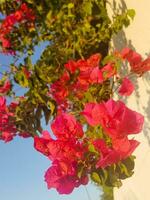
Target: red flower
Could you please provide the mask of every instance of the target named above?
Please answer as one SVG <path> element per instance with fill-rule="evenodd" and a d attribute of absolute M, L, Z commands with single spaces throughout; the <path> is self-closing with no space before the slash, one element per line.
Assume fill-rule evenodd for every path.
<path fill-rule="evenodd" d="M 81 138 L 83 136 L 83 132 L 81 124 L 78 122 L 76 120 L 74 116 L 70 114 L 68 114 L 64 113 L 60 115 L 56 117 L 56 118 L 52 124 L 51 126 L 52 130 L 56 137 L 60 139 L 77 138 Z"/>
<path fill-rule="evenodd" d="M 53 164 L 47 171 L 45 175 L 45 180 L 47 183 L 48 189 L 53 188 L 55 188 L 59 193 L 60 194 L 69 194 L 72 192 L 75 187 L 77 187 L 82 184 L 86 184 L 88 183 L 88 179 L 84 177 L 80 179 L 77 176 L 77 172 L 76 165 L 75 163 L 71 163 L 65 160 L 60 162 L 56 160 Z"/>
<path fill-rule="evenodd" d="M 135 73 L 141 75 L 139 76 L 144 75 L 142 74 L 148 71 L 150 71 L 150 58 L 145 59 L 147 60 L 142 61 L 142 59 L 141 55 L 131 49 L 127 48 L 124 48 L 121 53 L 122 58 L 128 60 L 129 64 L 130 62 L 131 67 L 131 71 Z"/>
<path fill-rule="evenodd" d="M 77 82 L 72 85 L 71 90 L 72 91 L 74 95 L 80 99 L 82 99 L 84 97 L 84 93 L 88 90 L 89 86 L 89 83 L 84 81 L 85 82 L 81 82 L 79 79 Z"/>
<path fill-rule="evenodd" d="M 66 101 L 66 97 L 67 97 L 69 93 L 68 82 L 70 79 L 69 73 L 68 72 L 64 72 L 64 73 L 59 80 L 58 80 L 52 84 L 51 85 L 50 90 L 50 94 L 52 94 L 53 98 L 54 98 L 58 105 L 64 104 L 65 106 Z"/>
<path fill-rule="evenodd" d="M 126 107 L 124 103 L 120 101 L 115 101 L 111 99 L 105 103 L 95 104 L 97 103 L 92 103 L 86 104 L 84 111 L 81 113 L 83 114 L 90 125 L 96 125 L 101 124 L 104 129 L 107 133 L 109 135 L 113 138 L 116 138 L 123 137 L 129 134 L 136 134 L 140 132 L 141 132 L 143 125 L 144 121 L 144 117 L 140 114 Z"/>
<path fill-rule="evenodd" d="M 1 38 L 2 46 L 4 48 L 10 48 L 11 46 L 11 41 L 10 43 L 9 39 L 3 38 Z"/>
<path fill-rule="evenodd" d="M 9 110 L 6 104 L 6 99 L 4 97 L 0 97 L 0 139 L 6 141 L 4 142 L 8 142 L 11 141 L 16 134 L 16 130 L 17 131 L 15 126 L 13 116 L 14 115 L 11 111 L 10 113 Z"/>
<path fill-rule="evenodd" d="M 126 76 L 123 80 L 121 85 L 118 91 L 121 96 L 130 96 L 134 90 L 134 86 L 132 82 L 131 82 Z"/>
<path fill-rule="evenodd" d="M 135 140 L 128 140 L 127 137 L 122 138 L 124 139 L 117 139 L 113 140 L 113 145 L 112 147 L 108 147 L 105 142 L 104 140 L 100 139 L 95 140 L 94 143 L 93 143 L 96 149 L 100 154 L 100 157 L 96 165 L 97 168 L 101 167 L 104 168 L 111 165 L 119 162 L 120 161 L 125 159 L 131 155 L 135 149 L 139 144 L 139 142 Z"/>
<path fill-rule="evenodd" d="M 123 137 L 130 134 L 136 134 L 142 131 L 142 129 L 144 121 L 144 117 L 140 114 L 126 107 L 124 103 L 120 101 L 115 101 L 111 99 L 105 103 L 103 103 L 103 105 L 105 108 L 106 109 L 104 114 L 101 119 L 101 124 L 108 134 L 112 137 Z"/>
<path fill-rule="evenodd" d="M 49 159 L 53 161 L 57 158 L 57 160 L 67 159 L 71 161 L 75 161 L 82 158 L 83 155 L 85 150 L 82 145 L 82 143 L 80 143 L 74 139 L 75 140 L 64 140 L 58 139 L 56 140 L 52 139 L 47 131 L 45 131 L 42 133 L 42 137 L 34 137 L 34 146 L 36 150 L 49 157 Z M 48 135 L 45 135 L 46 134 Z"/>
<path fill-rule="evenodd" d="M 88 65 L 92 67 L 93 68 L 98 67 L 101 59 L 101 55 L 98 53 L 96 54 L 91 55 L 93 56 L 89 56 L 91 57 L 87 59 L 87 61 Z"/>
<path fill-rule="evenodd" d="M 140 76 L 144 74 L 146 72 L 150 71 L 150 58 L 147 58 L 147 59 L 137 65 L 131 67 L 131 71 L 133 71 L 135 73 L 140 75 Z"/>
<path fill-rule="evenodd" d="M 53 141 L 52 140 L 48 132 L 49 131 L 44 131 L 42 132 L 42 136 L 41 138 L 37 136 L 34 137 L 34 148 L 38 151 L 45 155 L 45 156 L 49 156 L 50 154 L 48 146 L 49 142 Z"/>
<path fill-rule="evenodd" d="M 121 139 L 113 139 L 112 141 L 113 145 L 113 149 L 119 153 L 120 155 L 120 159 L 125 159 L 131 155 L 136 148 L 140 143 L 138 141 L 131 139 L 133 140 L 129 140 L 127 139 L 129 138 L 125 137 Z"/>
<path fill-rule="evenodd" d="M 26 3 L 21 4 L 21 8 L 20 6 L 21 11 L 25 13 L 28 12 L 28 8 Z"/>
<path fill-rule="evenodd" d="M 9 80 L 6 80 L 4 84 L 2 85 L 4 86 L 0 86 L 0 93 L 2 93 L 3 94 L 8 92 L 8 90 L 9 92 L 11 88 L 11 84 Z"/>
<path fill-rule="evenodd" d="M 7 48 L 11 48 L 11 43 L 9 39 L 8 40 L 7 35 L 11 33 L 13 29 L 13 28 L 17 23 L 21 23 L 23 22 L 24 24 L 25 20 L 32 21 L 32 23 L 35 19 L 35 16 L 32 9 L 29 9 L 27 6 L 27 4 L 23 3 L 20 8 L 16 12 L 12 13 L 5 18 L 2 23 L 0 29 L 0 39 L 2 43 L 3 50 L 4 52 L 12 54 L 13 51 L 6 50 Z"/>
<path fill-rule="evenodd" d="M 93 142 L 95 143 L 93 143 L 96 149 L 100 154 L 100 157 L 96 165 L 97 168 L 102 167 L 100 168 L 104 168 L 113 164 L 119 162 L 120 158 L 119 154 L 114 150 L 106 145 L 105 141 L 101 139 L 98 139 Z"/>
<path fill-rule="evenodd" d="M 100 104 L 92 103 L 87 103 L 85 106 L 84 110 L 82 110 L 84 111 L 80 113 L 83 114 L 87 121 L 91 126 L 94 126 L 100 124 L 102 113 L 100 113 L 104 110 L 102 110 L 103 108 Z"/>
<path fill-rule="evenodd" d="M 20 10 L 16 11 L 14 14 L 14 18 L 15 16 L 16 21 L 20 22 L 22 20 L 23 16 L 23 12 Z"/>
<path fill-rule="evenodd" d="M 103 76 L 105 80 L 115 75 L 116 73 L 116 69 L 114 65 L 110 63 L 108 63 L 108 64 L 104 66 L 101 70 L 103 74 Z"/>
<path fill-rule="evenodd" d="M 102 71 L 98 68 L 100 67 L 97 67 L 93 69 L 90 74 L 90 80 L 89 78 L 90 83 L 94 84 L 95 83 L 103 83 L 104 79 Z"/>
<path fill-rule="evenodd" d="M 67 70 L 72 74 L 74 74 L 77 68 L 78 68 L 77 64 L 74 60 L 70 60 L 64 65 Z"/>
<path fill-rule="evenodd" d="M 142 62 L 142 58 L 140 54 L 137 53 L 131 49 L 127 48 L 124 48 L 121 52 L 121 54 L 122 58 L 128 60 L 128 62 L 129 62 L 131 66 L 135 66 Z"/>

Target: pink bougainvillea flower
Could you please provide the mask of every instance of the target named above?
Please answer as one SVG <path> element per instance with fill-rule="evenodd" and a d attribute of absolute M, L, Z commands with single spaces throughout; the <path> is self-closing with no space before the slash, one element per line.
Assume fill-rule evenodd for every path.
<path fill-rule="evenodd" d="M 129 140 L 127 139 L 129 138 L 125 137 L 121 139 L 114 139 L 112 140 L 113 148 L 113 149 L 119 153 L 120 157 L 120 159 L 125 159 L 131 155 L 136 148 L 140 143 L 138 141 L 131 139 L 133 140 Z"/>
<path fill-rule="evenodd" d="M 134 89 L 134 86 L 132 82 L 126 77 L 125 77 L 122 82 L 121 86 L 119 88 L 118 93 L 122 96 L 129 96 L 133 93 Z"/>
<path fill-rule="evenodd" d="M 85 105 L 85 109 L 82 113 L 85 117 L 88 123 L 93 126 L 96 125 L 101 124 L 104 129 L 109 136 L 117 138 L 119 137 L 123 137 L 129 134 L 136 134 L 140 132 L 141 132 L 143 125 L 144 121 L 144 117 L 140 114 L 126 107 L 124 103 L 120 101 L 115 101 L 111 99 L 104 103 L 96 104 L 98 103 L 89 103 Z"/>
<path fill-rule="evenodd" d="M 61 194 L 68 194 L 72 192 L 75 186 L 75 172 L 76 172 L 73 166 L 70 165 L 70 162 L 68 167 L 67 162 L 63 162 L 63 160 L 61 163 L 56 160 L 53 164 L 47 171 L 45 175 L 45 180 L 47 183 L 47 185 L 48 189 L 53 188 L 54 188 Z"/>
<path fill-rule="evenodd" d="M 35 136 L 34 139 L 34 148 L 38 151 L 45 155 L 45 156 L 49 156 L 50 154 L 48 146 L 49 142 L 53 141 L 52 140 L 48 131 L 43 131 L 42 133 L 42 137 Z"/>
<path fill-rule="evenodd" d="M 57 160 L 67 159 L 71 161 L 75 161 L 82 158 L 85 151 L 85 148 L 83 148 L 82 144 L 81 144 L 78 142 L 74 140 L 74 141 L 67 140 L 67 141 L 57 139 L 57 140 L 50 141 L 47 145 L 47 146 L 49 150 L 49 159 L 51 160 L 55 160 L 57 157 Z"/>
<path fill-rule="evenodd" d="M 53 132 L 56 137 L 61 139 L 76 138 L 81 138 L 83 136 L 83 132 L 82 127 L 80 123 L 76 121 L 75 117 L 73 115 L 65 113 L 62 114 L 56 117 L 51 126 Z"/>
<path fill-rule="evenodd" d="M 64 65 L 67 70 L 71 73 L 74 74 L 77 68 L 78 68 L 77 64 L 74 60 L 70 60 Z"/>
<path fill-rule="evenodd" d="M 28 8 L 27 4 L 26 3 L 22 3 L 24 4 L 21 4 L 20 8 L 13 13 L 12 13 L 5 18 L 2 22 L 0 28 L 0 39 L 2 43 L 3 52 L 10 53 L 14 51 L 8 49 L 12 48 L 11 43 L 7 36 L 12 32 L 17 23 L 25 23 L 26 21 L 31 22 L 33 22 L 35 20 L 35 16 L 32 9 Z"/>
<path fill-rule="evenodd" d="M 20 10 L 16 11 L 14 14 L 14 18 L 15 16 L 16 21 L 20 22 L 22 20 L 23 16 L 23 12 Z"/>
<path fill-rule="evenodd" d="M 55 82 L 55 83 L 51 85 L 51 88 L 50 93 L 52 93 L 53 97 L 56 101 L 58 105 L 62 104 L 64 104 L 62 103 L 66 101 L 66 97 L 67 97 L 69 93 L 68 89 L 64 84 L 64 86 L 60 84 L 62 83 L 58 82 Z"/>
<path fill-rule="evenodd" d="M 2 85 L 4 86 L 0 86 L 0 93 L 2 93 L 3 94 L 8 92 L 8 90 L 9 92 L 11 88 L 11 84 L 9 80 L 6 80 L 4 84 Z"/>
<path fill-rule="evenodd" d="M 6 143 L 11 141 L 16 134 L 13 133 L 14 130 L 13 129 L 11 133 L 10 129 L 11 131 L 10 127 L 8 133 L 7 131 L 3 131 L 1 135 L 0 134 L 0 139 L 6 142 Z"/>
<path fill-rule="evenodd" d="M 115 64 L 109 63 L 108 64 L 104 66 L 101 70 L 103 74 L 103 76 L 105 80 L 115 75 L 116 73 L 116 69 L 114 65 Z"/>
<path fill-rule="evenodd" d="M 100 157 L 96 165 L 97 168 L 101 167 L 104 168 L 113 164 L 118 163 L 118 162 L 123 160 L 130 156 L 139 144 L 139 142 L 135 140 L 128 140 L 128 138 L 126 137 L 122 139 L 117 139 L 113 141 L 113 145 L 112 147 L 108 147 L 103 139 L 98 139 L 93 142 L 95 143 L 93 143 L 96 149 L 100 154 Z"/>
<path fill-rule="evenodd" d="M 121 52 L 121 54 L 122 58 L 128 60 L 128 62 L 129 62 L 131 66 L 135 66 L 142 62 L 142 58 L 140 54 L 136 53 L 136 52 L 129 48 L 124 48 Z"/>
<path fill-rule="evenodd" d="M 89 70 L 90 67 L 91 69 L 91 67 L 87 62 L 87 60 L 81 59 L 76 62 L 77 64 L 77 66 L 80 71 L 81 72 L 85 72 Z"/>
<path fill-rule="evenodd" d="M 101 54 L 97 53 L 98 54 L 94 54 L 87 59 L 87 61 L 88 65 L 92 67 L 93 68 L 98 67 L 101 59 Z"/>
<path fill-rule="evenodd" d="M 89 83 L 85 81 L 84 82 L 84 83 L 79 80 L 77 82 L 72 85 L 71 90 L 73 93 L 78 99 L 82 99 L 84 97 L 84 93 L 88 90 L 89 86 Z"/>
<path fill-rule="evenodd" d="M 42 137 L 39 137 L 35 136 L 34 139 L 34 146 L 36 150 L 49 157 L 49 159 L 53 161 L 57 158 L 57 160 L 67 159 L 71 161 L 71 160 L 74 161 L 82 158 L 84 153 L 87 150 L 83 147 L 82 143 L 80 143 L 74 139 L 75 140 L 67 140 L 55 139 L 57 140 L 52 139 L 47 131 L 43 131 L 45 132 L 42 132 Z"/>
<path fill-rule="evenodd" d="M 89 69 L 85 71 L 81 71 L 77 78 L 78 82 L 82 85 L 88 85 L 89 87 L 90 79 L 89 81 L 91 73 L 92 72 L 92 68 L 89 68 Z"/>
<path fill-rule="evenodd" d="M 100 67 L 96 67 L 91 71 L 90 76 L 90 80 L 89 78 L 90 83 L 94 84 L 95 83 L 103 83 L 104 80 L 102 71 L 98 68 Z"/>
<path fill-rule="evenodd" d="M 96 149 L 100 154 L 100 158 L 97 163 L 96 166 L 97 168 L 102 167 L 100 168 L 104 168 L 120 161 L 120 157 L 118 153 L 113 149 L 107 146 L 104 140 L 102 139 L 98 139 L 93 142 L 95 143 L 93 143 Z"/>
<path fill-rule="evenodd" d="M 5 109 L 6 107 L 6 101 L 5 97 L 0 96 L 0 109 Z"/>
<path fill-rule="evenodd" d="M 59 105 L 64 104 L 66 101 L 66 97 L 67 97 L 69 93 L 68 82 L 70 79 L 69 73 L 68 72 L 64 72 L 62 76 L 61 76 L 59 80 L 58 80 L 52 84 L 51 85 L 49 94 L 53 96 L 53 97 L 57 103 Z"/>
<path fill-rule="evenodd" d="M 92 69 L 93 68 L 100 66 L 99 65 L 100 60 L 101 58 L 100 54 L 95 54 L 91 56 L 87 59 L 88 60 L 82 59 L 78 60 L 77 63 L 78 68 L 80 71 L 81 72 L 86 72 Z"/>
<path fill-rule="evenodd" d="M 16 134 L 16 126 L 15 126 L 13 117 L 14 115 L 11 111 L 10 113 L 8 106 L 6 104 L 6 100 L 5 98 L 0 96 L 0 139 L 6 141 L 4 142 L 8 142 L 11 141 Z"/>
<path fill-rule="evenodd" d="M 79 179 L 77 176 L 77 172 L 76 165 L 75 163 L 68 163 L 70 162 L 63 160 L 65 161 L 56 161 L 58 160 L 54 161 L 52 165 L 47 171 L 45 175 L 45 180 L 47 183 L 47 185 L 48 189 L 55 188 L 59 193 L 60 194 L 69 194 L 73 191 L 75 187 L 77 187 L 82 184 L 86 184 L 88 183 L 88 179 L 84 177 L 84 178 Z"/>
<path fill-rule="evenodd" d="M 140 73 L 142 73 L 142 74 L 148 71 L 150 71 L 150 57 L 146 59 L 142 62 L 141 67 L 141 69 L 139 69 Z M 136 68 L 135 69 L 136 71 Z"/>
<path fill-rule="evenodd" d="M 143 62 L 142 62 L 138 64 L 131 67 L 131 71 L 135 73 L 140 75 L 141 76 L 146 72 L 150 71 L 150 58 L 145 59 Z"/>
<path fill-rule="evenodd" d="M 130 63 L 131 67 L 131 71 L 135 73 L 140 75 L 140 76 L 144 74 L 145 72 L 150 71 L 150 58 L 148 58 L 143 61 L 142 62 L 142 58 L 141 55 L 131 49 L 127 48 L 124 48 L 121 53 L 122 58 L 125 59 Z"/>
<path fill-rule="evenodd" d="M 72 60 L 69 60 L 68 63 L 65 64 L 65 68 L 69 70 L 71 74 L 75 73 L 75 72 L 77 69 L 81 71 L 79 72 L 86 72 L 90 70 L 88 69 L 94 68 L 99 66 L 99 63 L 101 59 L 101 55 L 97 53 L 98 54 L 95 54 L 91 56 L 86 60 L 85 59 L 81 59 L 76 61 Z"/>
<path fill-rule="evenodd" d="M 94 103 L 87 103 L 85 106 L 84 110 L 82 110 L 84 111 L 80 113 L 83 114 L 87 121 L 91 126 L 94 126 L 100 124 L 101 120 L 101 116 L 104 114 L 102 114 L 103 112 L 103 108 L 100 104 Z"/>
<path fill-rule="evenodd" d="M 80 84 L 83 85 L 91 84 L 96 83 L 102 83 L 103 81 L 102 73 L 99 68 L 99 63 L 101 58 L 100 54 L 96 54 L 92 55 L 89 59 L 85 60 L 78 60 L 77 63 L 78 68 L 80 71 L 80 72 L 77 79 Z"/>
<path fill-rule="evenodd" d="M 111 99 L 106 102 L 107 103 L 102 103 L 105 108 L 105 113 L 102 117 L 101 115 L 101 124 L 108 134 L 112 137 L 123 137 L 126 135 L 132 134 L 136 134 L 142 131 L 142 129 L 144 121 L 144 117 L 140 114 L 126 107 L 124 103 L 120 101 L 115 101 Z"/>
<path fill-rule="evenodd" d="M 5 48 L 10 48 L 11 47 L 11 43 L 8 39 L 4 38 L 2 38 L 1 41 L 2 43 L 2 47 Z"/>

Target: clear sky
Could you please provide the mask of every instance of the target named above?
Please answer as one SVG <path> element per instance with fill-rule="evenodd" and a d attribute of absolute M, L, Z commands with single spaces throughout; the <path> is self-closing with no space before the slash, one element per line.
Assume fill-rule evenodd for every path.
<path fill-rule="evenodd" d="M 46 170 L 50 167 L 50 161 L 44 156 L 35 150 L 33 146 L 33 139 L 23 139 L 17 136 L 14 140 L 6 144 L 2 141 L 0 141 L 0 200 L 79 200 L 100 200 L 100 191 L 97 187 L 90 183 L 88 186 L 82 186 L 74 190 L 72 194 L 68 195 L 60 195 L 54 190 L 48 190 L 45 182 L 44 181 L 44 174 Z M 0 55 L 0 71 L 5 68 L 2 64 L 9 64 L 11 57 Z M 33 58 L 33 63 L 39 57 L 43 49 L 44 45 L 36 48 L 36 52 Z M 91 198 L 88 197 L 87 190 Z"/>

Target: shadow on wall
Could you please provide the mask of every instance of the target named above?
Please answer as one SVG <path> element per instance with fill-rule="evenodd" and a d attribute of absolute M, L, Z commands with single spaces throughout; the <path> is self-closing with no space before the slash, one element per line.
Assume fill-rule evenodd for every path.
<path fill-rule="evenodd" d="M 142 76 L 142 80 L 144 84 L 144 89 L 146 92 L 146 94 L 149 98 L 146 105 L 146 101 L 144 106 L 141 106 L 140 99 L 140 92 L 138 80 L 136 77 L 132 78 L 132 82 L 134 83 L 135 87 L 136 88 L 134 93 L 135 95 L 135 97 L 137 108 L 142 108 L 145 118 L 144 130 L 143 131 L 145 137 L 146 137 L 149 147 L 150 145 L 150 72 Z M 119 51 L 125 47 L 128 47 L 136 51 L 136 49 L 131 40 L 129 38 L 128 40 L 126 34 L 123 29 L 117 35 L 113 36 L 113 47 L 115 50 L 119 50 Z M 120 12 L 124 12 L 127 8 L 127 6 L 124 0 L 121 0 L 116 3 L 116 2 L 117 1 L 113 0 L 111 7 L 115 13 L 118 9 L 122 11 Z M 127 101 L 126 97 L 121 99 L 125 102 L 127 102 Z M 145 57 L 150 56 L 150 52 L 147 53 Z M 124 68 L 123 70 L 125 70 Z M 142 98 L 144 98 L 143 96 Z M 127 70 L 127 67 L 126 68 Z"/>

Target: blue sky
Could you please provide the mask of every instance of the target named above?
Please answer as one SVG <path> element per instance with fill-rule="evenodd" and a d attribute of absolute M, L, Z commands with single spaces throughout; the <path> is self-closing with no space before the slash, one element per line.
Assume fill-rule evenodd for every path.
<path fill-rule="evenodd" d="M 80 199 L 85 200 L 89 200 L 87 194 L 86 189 L 87 187 L 88 192 L 91 197 L 91 200 L 100 200 L 100 191 L 94 185 L 90 184 L 86 187 L 82 186 L 79 188 L 75 189 L 73 193 L 69 195 L 60 195 L 54 190 L 48 190 L 44 181 L 44 174 L 46 170 L 51 165 L 48 159 L 36 151 L 35 151 L 33 147 L 33 143 L 32 139 L 24 139 L 17 137 L 11 142 L 6 144 L 4 144 L 1 140 L 0 145 L 0 199 L 5 200 L 50 200 L 48 199 L 57 200 L 75 200 Z"/>
<path fill-rule="evenodd" d="M 100 200 L 100 190 L 94 185 L 89 183 L 88 187 L 82 186 L 74 190 L 72 194 L 68 195 L 60 195 L 54 190 L 48 190 L 44 181 L 44 174 L 46 170 L 50 167 L 50 161 L 45 157 L 34 149 L 33 144 L 33 139 L 23 139 L 17 136 L 14 140 L 6 144 L 2 141 L 0 141 L 0 199 L 3 200 L 51 200 L 75 200 L 79 199 L 84 200 Z M 0 55 L 0 71 L 5 68 L 2 64 L 9 64 L 11 60 L 11 57 L 2 55 Z M 36 48 L 36 52 L 32 59 L 34 63 L 39 57 L 45 45 L 40 45 L 42 46 Z M 88 195 L 86 191 L 87 190 L 91 198 L 92 199 L 88 198 Z"/>

